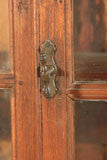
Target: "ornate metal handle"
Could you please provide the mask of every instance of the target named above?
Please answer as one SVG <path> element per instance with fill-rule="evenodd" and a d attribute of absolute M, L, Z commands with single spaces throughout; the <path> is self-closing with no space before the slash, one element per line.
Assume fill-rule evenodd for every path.
<path fill-rule="evenodd" d="M 56 80 L 57 67 L 54 59 L 54 56 L 56 49 L 53 43 L 49 40 L 45 41 L 42 45 L 42 46 L 40 50 L 40 72 L 41 84 L 41 88 L 45 97 L 48 99 L 49 99 L 53 98 L 56 94 L 57 93 Z"/>

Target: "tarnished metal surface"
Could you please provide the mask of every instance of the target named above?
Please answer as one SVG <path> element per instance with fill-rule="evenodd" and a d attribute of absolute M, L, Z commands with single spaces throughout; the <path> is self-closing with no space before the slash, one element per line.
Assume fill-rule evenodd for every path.
<path fill-rule="evenodd" d="M 54 58 L 54 56 L 56 49 L 53 43 L 49 40 L 45 41 L 42 45 L 40 52 L 40 63 L 41 61 L 40 69 L 41 85 L 42 90 L 45 97 L 49 99 L 53 98 L 56 94 L 57 92 L 57 88 L 55 82 L 56 82 L 56 78 L 57 68 Z"/>

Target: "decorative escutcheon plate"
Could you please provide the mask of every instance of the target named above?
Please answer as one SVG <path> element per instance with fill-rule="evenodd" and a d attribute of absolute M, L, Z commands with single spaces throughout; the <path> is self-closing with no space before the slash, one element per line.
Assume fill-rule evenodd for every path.
<path fill-rule="evenodd" d="M 56 94 L 57 93 L 56 80 L 57 67 L 54 59 L 54 55 L 56 51 L 56 49 L 53 43 L 49 40 L 48 40 L 44 42 L 41 47 L 40 52 L 40 72 L 41 84 L 41 88 L 44 95 L 47 99 L 49 99 L 53 98 Z"/>

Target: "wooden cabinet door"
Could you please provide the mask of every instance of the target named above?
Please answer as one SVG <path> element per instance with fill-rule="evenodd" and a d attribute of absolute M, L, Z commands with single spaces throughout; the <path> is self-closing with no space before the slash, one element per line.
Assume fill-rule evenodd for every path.
<path fill-rule="evenodd" d="M 5 158 L 5 160 L 87 160 L 106 160 L 107 158 L 107 108 L 107 49 L 107 5 L 106 0 L 35 0 L 8 0 L 7 10 L 10 16 L 5 17 L 5 22 L 0 20 L 0 27 L 3 31 L 0 30 L 0 61 L 0 112 L 0 146 L 4 147 L 4 152 L 7 144 L 9 157 L 3 157 L 3 150 L 0 154 L 1 158 Z M 55 83 L 57 90 L 56 95 L 50 99 L 45 97 L 42 90 L 42 79 L 40 71 L 41 65 L 40 60 L 41 48 L 47 40 L 51 41 L 54 45 L 56 49 L 55 56 L 55 61 L 57 68 Z M 1 9 L 0 14 L 5 13 L 5 9 Z M 7 31 L 7 24 L 8 25 L 9 37 Z M 5 127 L 1 127 L 3 123 Z M 6 23 L 5 27 L 2 25 Z M 6 142 L 2 140 L 7 140 Z"/>
<path fill-rule="evenodd" d="M 55 56 L 56 63 L 58 68 L 56 81 L 58 90 L 57 95 L 53 99 L 49 100 L 45 98 L 42 92 L 40 93 L 41 97 L 40 101 L 41 103 L 41 121 L 42 149 L 42 158 L 45 160 L 91 160 L 103 160 L 107 159 L 107 140 L 106 136 L 107 132 L 107 128 L 106 124 L 107 120 L 106 116 L 107 110 L 107 105 L 106 101 L 107 97 L 107 69 L 107 22 L 106 18 L 107 14 L 107 4 L 105 0 L 102 1 L 98 0 L 80 0 L 56 0 L 47 1 L 45 0 L 35 1 L 35 29 L 36 33 L 35 37 L 36 41 L 36 53 L 38 61 L 36 61 L 37 66 L 39 66 L 39 49 L 43 43 L 47 40 L 51 40 L 55 45 L 57 49 Z"/>
<path fill-rule="evenodd" d="M 35 5 L 34 1 L 30 0 L 19 1 L 9 0 L 1 0 L 0 3 L 0 160 L 20 160 L 41 159 L 42 155 L 42 146 L 41 117 L 41 104 L 40 97 L 39 82 L 37 78 L 36 52 L 35 35 L 36 31 L 35 26 L 35 22 L 36 22 L 34 13 L 35 13 L 34 7 Z"/>

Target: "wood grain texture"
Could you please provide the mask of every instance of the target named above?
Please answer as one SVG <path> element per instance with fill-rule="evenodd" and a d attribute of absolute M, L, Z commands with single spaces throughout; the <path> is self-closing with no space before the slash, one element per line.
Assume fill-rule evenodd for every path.
<path fill-rule="evenodd" d="M 75 81 L 74 84 L 73 82 L 69 88 L 67 88 L 67 92 L 68 91 L 72 89 L 107 89 L 107 84 L 105 80 L 105 82 L 99 81 L 95 82 L 91 81 L 87 82 L 83 82 Z"/>
<path fill-rule="evenodd" d="M 60 95 L 58 94 L 51 100 L 50 101 L 44 98 L 43 94 L 42 97 L 42 102 L 41 100 L 42 106 L 42 116 L 43 136 L 43 159 L 46 160 L 66 160 L 67 158 L 67 150 L 66 145 L 67 147 L 66 136 L 66 97 L 65 93 L 66 83 L 65 60 L 65 9 L 64 2 L 63 0 L 61 4 L 59 1 L 51 1 L 41 0 L 40 2 L 39 0 L 40 7 L 39 5 L 40 13 L 40 47 L 42 43 L 48 39 L 52 41 L 56 46 L 57 50 L 55 56 L 56 63 L 60 70 L 64 72 L 64 76 L 57 76 L 58 85 L 57 83 L 58 89 L 62 92 Z"/>
<path fill-rule="evenodd" d="M 73 83 L 72 83 L 71 87 L 66 90 L 66 94 L 73 99 L 87 99 L 92 100 L 90 99 L 101 100 L 106 100 L 107 98 L 107 83 L 105 82 L 88 82 L 90 83 L 84 82 L 75 82 Z"/>
<path fill-rule="evenodd" d="M 71 89 L 72 90 L 68 91 L 67 95 L 70 97 L 74 100 L 82 100 L 80 99 L 88 100 L 86 99 L 91 100 L 106 100 L 107 98 L 107 89 L 91 89 L 93 90 L 89 89 L 73 89 L 75 90 Z"/>
<path fill-rule="evenodd" d="M 88 100 L 107 100 L 107 82 L 78 82 L 74 81 L 74 63 L 73 18 L 73 0 L 58 1 L 34 0 L 19 0 L 15 1 L 9 0 L 10 19 L 10 35 L 11 69 L 12 69 L 10 74 L 4 74 L 0 75 L 0 88 L 12 88 L 12 97 L 11 101 L 12 107 L 12 130 L 13 152 L 13 160 L 75 160 L 75 144 L 74 101 L 72 100 L 79 100 L 83 99 Z M 42 43 L 47 40 L 49 39 L 55 44 L 57 49 L 55 57 L 56 63 L 58 67 L 57 82 L 57 86 L 59 90 L 58 94 L 51 100 L 47 100 L 40 92 L 40 77 L 38 76 L 39 58 L 39 50 Z M 97 77 L 101 77 L 102 73 L 97 73 Z M 87 77 L 87 73 L 83 76 Z"/>
<path fill-rule="evenodd" d="M 34 26 L 34 1 L 32 0 L 16 0 L 18 1 L 14 1 L 14 42 L 15 46 L 14 50 L 15 58 L 15 77 L 16 81 L 15 92 L 15 108 L 16 108 L 15 112 L 16 118 L 15 122 L 16 130 L 16 160 L 27 160 L 34 159 L 38 160 L 42 159 L 42 154 L 41 123 L 41 110 L 40 95 L 39 82 L 37 78 L 37 69 L 35 66 L 36 62 L 35 49 L 35 31 L 36 33 Z"/>
<path fill-rule="evenodd" d="M 68 152 L 67 160 L 75 160 L 75 155 L 76 157 L 75 152 L 75 144 L 76 146 L 75 141 L 75 124 L 74 120 L 75 122 L 74 111 L 74 101 L 71 100 L 71 98 L 67 97 L 67 154 Z"/>

